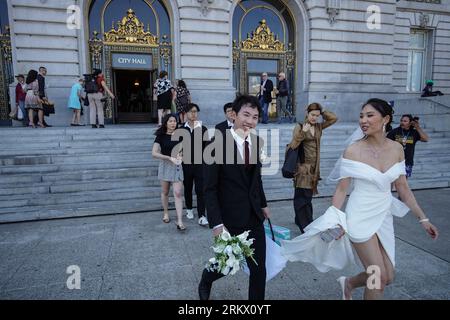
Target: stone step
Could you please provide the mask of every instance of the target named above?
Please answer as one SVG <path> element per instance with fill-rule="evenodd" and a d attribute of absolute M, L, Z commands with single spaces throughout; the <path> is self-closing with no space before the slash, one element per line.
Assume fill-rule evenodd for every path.
<path fill-rule="evenodd" d="M 121 149 L 120 152 L 105 152 L 98 154 L 89 153 L 85 154 L 72 150 L 73 154 L 34 155 L 20 155 L 16 156 L 12 155 L 6 155 L 0 156 L 0 166 L 23 165 L 56 164 L 71 164 L 94 163 L 125 161 L 130 158 L 134 160 L 143 160 L 151 158 L 151 151 L 140 151 L 132 150 L 128 152 L 122 152 L 125 150 Z M 419 146 L 416 151 L 416 156 L 427 155 L 441 155 L 450 154 L 450 148 L 443 148 L 442 145 L 431 145 L 427 146 Z M 326 148 L 325 146 L 321 151 L 321 159 L 335 159 L 343 153 L 345 147 L 339 146 Z M 278 153 L 280 159 L 284 159 L 284 149 L 280 149 Z"/>
<path fill-rule="evenodd" d="M 132 200 L 102 201 L 83 203 L 76 205 L 71 204 L 67 205 L 47 206 L 32 207 L 30 210 L 14 211 L 0 214 L 0 223 L 4 223 L 28 221 L 42 220 L 47 219 L 68 218 L 116 214 L 120 214 L 161 210 L 161 204 L 151 199 L 143 199 L 139 200 L 133 199 Z"/>
<path fill-rule="evenodd" d="M 17 136 L 2 136 L 2 144 L 6 148 L 38 148 L 44 144 L 48 147 L 61 147 L 90 146 L 95 146 L 95 143 L 106 145 L 113 143 L 120 145 L 124 143 L 140 143 L 145 142 L 149 143 L 154 141 L 155 137 L 152 132 L 142 132 L 141 134 L 131 133 L 117 133 L 106 135 L 95 134 L 81 135 L 64 135 L 60 136 L 54 135 L 44 135 L 40 132 L 36 132 L 34 135 L 28 136 L 19 135 Z M 343 142 L 348 138 L 351 133 L 344 130 L 330 131 L 326 129 L 323 134 L 322 142 L 331 141 Z M 287 143 L 292 139 L 292 131 L 284 129 L 279 132 L 280 141 Z M 450 138 L 450 133 L 444 132 L 427 132 L 431 140 L 442 138 Z M 270 141 L 271 134 L 269 130 L 268 139 Z"/>
<path fill-rule="evenodd" d="M 65 164 L 33 165 L 20 165 L 0 166 L 0 174 L 5 175 L 38 173 L 71 172 L 78 171 L 111 169 L 134 168 L 157 167 L 158 163 L 153 159 L 148 159 L 137 161 L 138 160 L 128 159 L 130 160 L 105 163 L 92 163 L 72 165 L 73 164 L 63 165 Z"/>
<path fill-rule="evenodd" d="M 58 181 L 83 181 L 97 179 L 114 179 L 136 177 L 157 176 L 157 171 L 158 161 L 150 161 L 152 160 L 139 163 L 133 162 L 116 163 L 109 166 L 114 168 L 105 169 L 99 164 L 93 165 L 88 168 L 81 168 L 70 166 L 63 168 L 60 166 L 41 166 L 35 167 L 31 166 L 22 168 L 19 166 L 15 166 L 3 168 L 1 179 L 2 184 L 9 188 L 8 184 L 26 184 L 43 182 Z M 434 155 L 428 158 L 418 157 L 415 162 L 415 171 L 427 170 L 450 171 L 450 154 L 441 156 Z M 322 175 L 326 175 L 334 166 L 336 159 L 323 159 L 321 162 L 321 169 Z M 281 173 L 279 170 L 276 175 L 270 175 L 269 178 L 276 177 L 281 177 Z M 282 167 L 282 160 L 280 160 L 279 169 Z M 16 169 L 27 169 L 25 170 L 13 170 Z"/>
<path fill-rule="evenodd" d="M 67 218 L 87 216 L 91 216 L 153 211 L 161 211 L 161 207 L 160 200 L 156 198 L 150 199 L 135 199 L 125 200 L 88 202 L 76 204 L 37 206 L 19 210 L 13 208 L 9 211 L 4 209 L 0 215 L 0 223 L 40 220 L 44 219 Z M 411 183 L 412 190 L 441 187 L 449 187 L 449 180 L 444 180 L 440 181 L 434 180 L 423 180 L 423 181 Z M 269 201 L 293 200 L 293 189 L 278 191 L 269 189 L 266 193 Z M 320 190 L 319 197 L 330 196 L 334 193 L 334 188 L 328 187 Z M 173 210 L 173 203 L 169 207 Z"/>
<path fill-rule="evenodd" d="M 28 195 L 21 194 L 10 196 L 0 196 L 0 214 L 11 211 L 11 209 L 22 207 L 47 206 L 50 205 L 77 204 L 100 201 L 110 201 L 134 199 L 156 199 L 160 201 L 161 188 L 158 185 L 153 187 L 129 188 L 125 188 L 113 190 L 99 191 L 94 193 L 90 192 L 76 192 L 60 194 L 48 194 L 44 196 L 37 196 L 31 197 Z M 23 207 L 19 210 L 25 210 Z"/>

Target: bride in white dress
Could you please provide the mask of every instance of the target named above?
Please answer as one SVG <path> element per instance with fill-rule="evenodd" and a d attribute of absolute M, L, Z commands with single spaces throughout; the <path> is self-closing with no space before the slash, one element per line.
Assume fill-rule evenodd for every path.
<path fill-rule="evenodd" d="M 342 277 L 337 280 L 341 286 L 343 299 L 351 299 L 352 290 L 358 287 L 365 287 L 364 299 L 379 299 L 383 297 L 384 288 L 393 281 L 395 262 L 395 243 L 393 223 L 393 216 L 403 217 L 410 209 L 426 232 L 435 240 L 438 236 L 438 230 L 429 220 L 417 203 L 415 198 L 408 185 L 405 174 L 404 150 L 399 143 L 385 138 L 386 130 L 392 121 L 393 109 L 388 103 L 380 99 L 371 99 L 363 106 L 360 117 L 361 138 L 347 148 L 335 167 L 334 178 L 339 181 L 333 198 L 332 205 L 325 213 L 306 228 L 304 234 L 290 241 L 282 241 L 282 253 L 289 261 L 300 261 L 312 263 L 319 271 L 326 272 L 332 269 L 339 270 L 357 262 L 353 255 L 355 251 L 366 271 L 352 277 Z M 354 186 L 344 212 L 340 210 L 343 206 L 350 185 Z M 391 195 L 391 183 L 394 183 L 402 202 Z M 334 237 L 327 240 L 330 235 Z"/>

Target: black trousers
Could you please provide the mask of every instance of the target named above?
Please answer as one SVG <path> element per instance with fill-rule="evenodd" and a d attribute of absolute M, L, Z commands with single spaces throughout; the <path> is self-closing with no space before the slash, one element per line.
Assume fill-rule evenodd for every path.
<path fill-rule="evenodd" d="M 253 214 L 250 223 L 246 228 L 239 229 L 231 228 L 226 228 L 232 236 L 238 235 L 246 231 L 250 230 L 249 239 L 254 238 L 254 242 L 252 246 L 254 250 L 254 258 L 257 264 L 254 263 L 252 259 L 247 259 L 247 264 L 250 271 L 249 287 L 248 296 L 249 300 L 265 300 L 266 272 L 266 241 L 264 227 L 261 221 L 260 222 Z M 204 269 L 202 276 L 202 280 L 211 283 L 225 276 L 215 272 L 209 272 L 208 270 Z"/>
<path fill-rule="evenodd" d="M 295 191 L 294 201 L 295 219 L 295 223 L 299 228 L 302 234 L 304 230 L 313 220 L 313 214 L 312 199 L 313 193 L 312 189 L 296 188 Z"/>
<path fill-rule="evenodd" d="M 184 186 L 184 193 L 185 201 L 187 209 L 193 209 L 193 198 L 192 191 L 195 184 L 195 191 L 197 198 L 197 209 L 199 217 L 205 216 L 205 203 L 203 191 L 203 165 L 183 164 Z"/>

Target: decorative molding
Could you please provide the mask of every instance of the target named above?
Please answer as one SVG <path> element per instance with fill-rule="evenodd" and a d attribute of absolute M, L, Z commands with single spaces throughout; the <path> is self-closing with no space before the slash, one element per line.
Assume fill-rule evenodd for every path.
<path fill-rule="evenodd" d="M 242 41 L 241 46 L 243 51 L 266 51 L 284 53 L 285 51 L 285 46 L 282 42 L 278 40 L 276 35 L 271 31 L 267 24 L 265 18 L 259 22 L 259 25 L 256 29 L 251 35 L 251 37 L 248 33 L 246 40 Z"/>
<path fill-rule="evenodd" d="M 197 0 L 200 4 L 200 9 L 202 13 L 203 16 L 206 16 L 209 10 L 210 10 L 209 5 L 210 5 L 215 1 L 213 0 Z"/>
<path fill-rule="evenodd" d="M 165 35 L 162 38 L 162 42 L 161 42 L 159 47 L 160 55 L 166 71 L 169 70 L 169 66 L 171 61 L 172 61 L 172 45 L 171 43 L 167 41 L 168 37 L 169 36 Z"/>
<path fill-rule="evenodd" d="M 12 52 L 10 30 L 8 26 L 5 26 L 5 33 L 2 33 L 0 28 L 0 121 L 8 120 L 9 109 L 10 105 L 9 106 L 10 101 L 8 93 L 9 88 L 8 85 L 14 81 L 14 78 L 12 68 Z"/>
<path fill-rule="evenodd" d="M 428 14 L 420 13 L 419 18 L 419 25 L 421 28 L 425 28 L 427 27 L 430 20 L 430 16 Z"/>
<path fill-rule="evenodd" d="M 93 32 L 93 36 L 94 37 L 89 40 L 89 48 L 91 56 L 91 61 L 93 68 L 96 68 L 101 69 L 102 62 L 103 42 L 102 40 L 98 39 L 98 33 L 99 32 L 95 31 Z"/>
<path fill-rule="evenodd" d="M 144 24 L 140 22 L 135 13 L 133 9 L 129 9 L 126 16 L 121 20 L 123 21 L 116 23 L 119 25 L 117 30 L 113 27 L 109 32 L 104 33 L 104 38 L 105 44 L 127 44 L 125 45 L 133 44 L 151 46 L 158 46 L 158 37 L 154 35 L 150 32 L 150 28 L 149 25 L 146 32 L 144 29 Z"/>
<path fill-rule="evenodd" d="M 330 25 L 334 25 L 332 24 L 336 23 L 337 17 L 339 15 L 341 6 L 341 1 L 339 0 L 327 0 L 326 11 L 329 17 L 329 21 Z"/>

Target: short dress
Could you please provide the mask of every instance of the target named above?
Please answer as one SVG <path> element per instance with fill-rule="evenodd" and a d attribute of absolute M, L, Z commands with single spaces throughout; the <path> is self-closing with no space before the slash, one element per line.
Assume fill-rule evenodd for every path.
<path fill-rule="evenodd" d="M 172 86 L 170 80 L 166 79 L 158 79 L 155 84 L 155 87 L 157 91 L 157 107 L 159 110 L 164 109 L 171 109 L 172 103 L 172 90 L 171 92 Z"/>
<path fill-rule="evenodd" d="M 183 182 L 184 178 L 182 165 L 174 165 L 171 161 L 167 160 L 160 160 L 158 171 L 158 179 L 162 181 L 171 182 Z M 155 143 L 158 143 L 161 147 L 161 154 L 168 156 L 170 156 L 173 149 L 179 145 L 179 142 L 175 141 L 171 141 L 171 135 L 167 134 L 164 134 L 156 136 Z"/>
<path fill-rule="evenodd" d="M 72 86 L 70 95 L 68 103 L 68 108 L 72 109 L 79 110 L 81 109 L 81 105 L 80 100 L 78 94 L 78 92 L 82 90 L 82 88 L 81 84 L 77 83 Z"/>
<path fill-rule="evenodd" d="M 37 78 L 35 81 L 31 83 L 26 85 L 26 89 L 25 106 L 26 109 L 41 110 L 43 110 L 43 106 L 38 102 L 39 94 L 39 86 Z"/>

